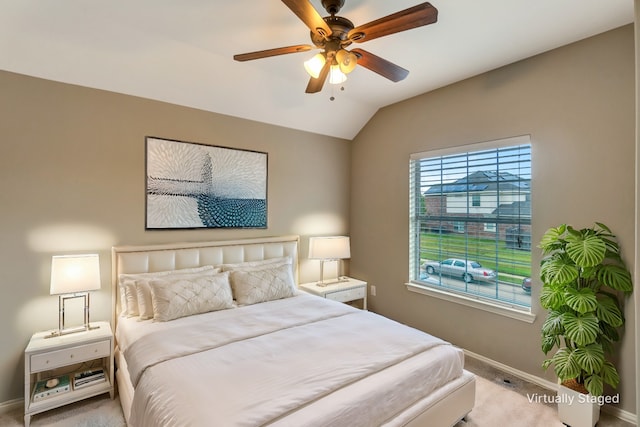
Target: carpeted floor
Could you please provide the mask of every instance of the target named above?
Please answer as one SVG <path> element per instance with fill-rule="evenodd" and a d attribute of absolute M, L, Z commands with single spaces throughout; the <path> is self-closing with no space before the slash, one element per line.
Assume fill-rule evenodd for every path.
<path fill-rule="evenodd" d="M 555 395 L 555 391 L 551 391 L 513 376 L 473 358 L 467 357 L 465 361 L 465 368 L 477 375 L 476 398 L 475 407 L 466 419 L 458 423 L 455 427 L 478 427 L 492 426 L 509 427 L 513 426 L 532 427 L 547 427 L 564 426 L 558 418 L 556 405 L 551 403 L 547 404 L 530 402 L 528 397 L 546 395 L 551 398 Z M 600 419 L 596 425 L 598 427 L 635 427 L 633 425 L 601 411 Z"/>
<path fill-rule="evenodd" d="M 474 409 L 465 420 L 459 422 L 455 427 L 554 427 L 563 425 L 558 419 L 555 405 L 529 402 L 528 397 L 535 393 L 553 395 L 554 393 L 514 377 L 474 359 L 467 358 L 466 368 L 477 375 L 476 402 Z M 110 400 L 107 394 L 34 416 L 30 425 L 36 427 L 40 426 L 57 427 L 124 427 L 125 423 L 118 399 Z M 23 410 L 17 409 L 5 414 L 0 414 L 0 426 L 7 427 L 23 426 Z M 602 412 L 598 427 L 632 427 L 632 425 Z"/>

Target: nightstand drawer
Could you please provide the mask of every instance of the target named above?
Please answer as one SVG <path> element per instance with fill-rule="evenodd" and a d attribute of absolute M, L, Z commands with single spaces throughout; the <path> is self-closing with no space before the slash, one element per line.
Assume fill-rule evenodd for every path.
<path fill-rule="evenodd" d="M 108 356 L 111 354 L 111 343 L 109 339 L 88 344 L 76 346 L 70 348 L 31 355 L 31 372 L 37 372 L 71 364 Z"/>
<path fill-rule="evenodd" d="M 340 302 L 347 302 L 365 298 L 366 287 L 359 287 L 357 288 L 349 289 L 341 291 L 333 292 L 326 294 L 326 298 Z"/>

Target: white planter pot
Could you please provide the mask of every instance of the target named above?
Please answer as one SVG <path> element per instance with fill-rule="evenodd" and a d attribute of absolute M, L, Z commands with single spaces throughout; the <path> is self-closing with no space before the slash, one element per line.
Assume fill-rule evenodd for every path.
<path fill-rule="evenodd" d="M 595 398 L 591 394 L 586 395 L 559 384 L 557 400 L 558 410 L 560 421 L 569 426 L 574 427 L 594 427 L 599 420 L 600 410 L 600 406 Z"/>

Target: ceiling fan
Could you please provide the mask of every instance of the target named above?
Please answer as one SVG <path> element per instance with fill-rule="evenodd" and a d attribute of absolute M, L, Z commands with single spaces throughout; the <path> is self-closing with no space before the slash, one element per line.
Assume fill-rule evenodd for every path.
<path fill-rule="evenodd" d="M 321 17 L 309 0 L 282 0 L 288 8 L 302 20 L 311 31 L 311 39 L 313 45 L 296 45 L 234 55 L 235 61 L 245 61 L 292 53 L 304 52 L 317 48 L 323 51 L 304 64 L 311 77 L 305 93 L 317 93 L 321 90 L 328 76 L 332 83 L 338 83 L 347 79 L 345 75 L 352 71 L 356 65 L 360 65 L 394 82 L 402 81 L 408 75 L 409 71 L 384 59 L 357 47 L 348 51 L 344 49 L 354 43 L 361 43 L 381 37 L 437 22 L 437 9 L 427 2 L 412 7 L 356 27 L 351 21 L 337 14 L 344 5 L 345 0 L 321 0 L 322 5 L 331 16 Z"/>

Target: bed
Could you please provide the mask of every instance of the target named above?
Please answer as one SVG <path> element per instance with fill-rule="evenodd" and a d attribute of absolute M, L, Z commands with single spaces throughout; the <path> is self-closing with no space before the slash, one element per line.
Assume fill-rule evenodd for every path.
<path fill-rule="evenodd" d="M 113 323 L 116 336 L 116 381 L 120 400 L 128 425 L 137 427 L 156 426 L 395 426 L 452 426 L 472 410 L 475 399 L 475 378 L 465 370 L 463 352 L 445 341 L 370 312 L 308 294 L 297 290 L 299 236 L 280 236 L 267 238 L 145 246 L 122 246 L 112 248 Z"/>

